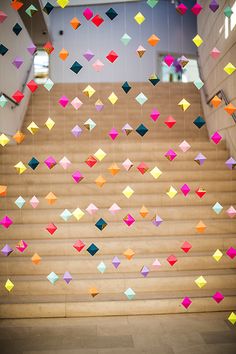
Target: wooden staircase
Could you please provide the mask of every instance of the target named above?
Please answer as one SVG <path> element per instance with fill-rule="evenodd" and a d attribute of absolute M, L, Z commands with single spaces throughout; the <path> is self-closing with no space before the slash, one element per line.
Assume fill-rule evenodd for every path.
<path fill-rule="evenodd" d="M 171 84 L 159 83 L 155 88 L 147 83 L 133 83 L 131 91 L 126 95 L 119 84 L 91 84 L 97 91 L 90 100 L 81 93 L 87 84 L 56 84 L 49 94 L 44 87 L 40 87 L 32 96 L 23 127 L 26 138 L 22 144 L 3 147 L 1 154 L 1 185 L 8 185 L 7 197 L 1 198 L 0 216 L 8 215 L 14 222 L 9 229 L 1 228 L 0 247 L 9 244 L 15 251 L 8 257 L 0 256 L 0 318 L 9 318 L 152 314 L 187 312 L 181 304 L 184 297 L 188 297 L 193 301 L 187 311 L 192 312 L 236 310 L 236 292 L 235 261 L 226 255 L 228 248 L 236 246 L 235 238 L 236 220 L 228 217 L 226 211 L 236 200 L 236 175 L 226 167 L 225 162 L 229 157 L 224 142 L 216 145 L 209 141 L 206 126 L 198 130 L 192 121 L 202 114 L 199 93 L 192 84 Z M 84 104 L 77 112 L 70 104 L 64 109 L 57 103 L 63 94 L 71 100 L 77 95 Z M 84 161 L 100 148 L 107 153 L 106 157 L 90 169 Z M 79 208 L 86 214 L 78 221 L 72 216 L 66 223 L 60 216 L 64 209 L 72 211 Z M 14 166 L 20 160 L 29 168 L 21 176 L 16 173 Z M 53 156 L 58 163 L 53 169 L 49 170 L 43 161 L 49 156 Z M 141 107 L 134 99 L 142 90 L 149 100 Z M 98 124 L 90 133 L 82 124 L 90 117 Z M 183 97 L 191 103 L 190 108 L 184 113 L 177 104 Z M 31 135 L 26 128 L 33 121 L 41 128 L 37 134 Z M 150 130 L 142 138 L 135 130 L 142 122 Z M 107 169 L 114 161 L 120 168 L 120 172 L 113 177 Z M 77 123 L 84 131 L 77 139 L 71 134 L 71 130 Z M 127 122 L 135 129 L 128 137 L 121 132 L 122 128 Z M 40 163 L 35 172 L 27 166 L 33 155 Z M 95 215 L 89 215 L 85 210 L 90 203 L 94 203 L 99 209 Z M 76 185 L 71 174 L 78 170 L 83 174 L 84 179 Z M 100 249 L 93 257 L 85 250 L 92 242 Z M 170 130 L 164 122 L 170 114 L 178 121 Z M 208 159 L 200 167 L 194 159 L 200 151 Z M 18 252 L 15 246 L 22 239 L 29 245 L 23 253 Z M 73 163 L 65 171 L 59 162 L 64 155 Z M 150 113 L 155 106 L 161 114 L 156 123 L 150 119 Z M 174 161 L 168 161 L 164 155 L 171 148 L 178 154 Z M 135 223 L 129 227 L 122 220 L 129 212 L 135 219 Z M 50 191 L 58 198 L 55 204 L 49 205 L 45 198 Z M 100 217 L 109 225 L 102 231 L 96 228 L 95 224 Z M 127 185 L 135 191 L 129 200 L 121 193 Z M 120 133 L 115 141 L 110 140 L 108 133 L 113 126 Z M 72 246 L 77 240 L 82 240 L 86 246 L 80 253 Z M 202 275 L 208 283 L 201 290 L 194 281 Z M 46 278 L 52 271 L 60 277 L 53 286 Z M 150 168 L 143 176 L 136 168 L 143 161 Z M 21 210 L 13 202 L 21 195 L 27 201 Z M 211 298 L 218 290 L 226 297 L 218 304 Z M 162 175 L 155 180 L 149 172 L 156 166 L 162 171 Z M 100 98 L 105 105 L 103 112 L 96 112 L 94 104 Z M 44 125 L 49 115 L 56 123 L 50 132 Z M 182 152 L 179 145 L 184 139 L 192 146 L 186 153 Z M 107 99 L 113 90 L 119 98 L 113 107 Z M 128 158 L 133 162 L 133 168 L 127 172 L 121 164 Z M 52 236 L 45 230 L 49 223 L 54 223 L 58 229 Z M 204 233 L 197 233 L 196 226 L 201 219 L 207 227 Z M 164 220 L 158 228 L 152 222 L 155 212 Z M 223 206 L 223 211 L 218 215 L 211 209 L 217 201 Z M 122 209 L 113 216 L 108 209 L 116 202 Z M 218 248 L 224 253 L 220 262 L 215 261 L 212 256 Z M 3 287 L 8 277 L 15 285 L 10 293 Z M 107 181 L 101 189 L 94 181 L 101 174 Z M 171 200 L 166 194 L 171 185 L 179 192 Z M 185 198 L 180 189 L 186 182 L 192 191 Z M 136 252 L 132 260 L 127 260 L 123 254 L 128 248 Z M 29 201 L 35 194 L 40 203 L 36 209 L 32 208 Z M 37 252 L 42 259 L 39 265 L 32 264 L 31 257 Z M 193 246 L 188 253 L 184 253 L 181 247 L 186 240 Z M 124 293 L 130 287 L 136 294 L 132 300 L 128 300 Z M 206 189 L 206 195 L 201 199 L 194 192 L 199 187 Z M 74 279 L 68 284 L 63 280 L 63 275 L 68 270 Z M 139 212 L 144 204 L 150 213 L 143 219 Z M 116 255 L 122 262 L 117 269 L 112 265 L 112 260 Z M 179 260 L 171 267 L 167 259 L 172 254 Z M 105 262 L 106 270 L 102 275 L 97 268 L 100 262 Z M 145 265 L 150 271 L 147 277 L 143 277 L 140 271 Z M 89 293 L 91 288 L 97 288 L 99 294 L 93 298 Z M 162 265 L 158 269 L 152 265 L 156 258 Z"/>

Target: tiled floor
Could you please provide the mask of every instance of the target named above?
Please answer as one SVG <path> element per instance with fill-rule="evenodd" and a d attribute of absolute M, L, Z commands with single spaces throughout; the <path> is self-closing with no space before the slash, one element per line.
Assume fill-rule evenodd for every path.
<path fill-rule="evenodd" d="M 236 326 L 231 325 L 227 320 L 229 313 L 211 313 L 207 314 L 159 315 L 151 316 L 114 317 L 48 319 L 0 320 L 0 353 L 19 354 L 130 354 L 228 354 L 236 354 Z"/>

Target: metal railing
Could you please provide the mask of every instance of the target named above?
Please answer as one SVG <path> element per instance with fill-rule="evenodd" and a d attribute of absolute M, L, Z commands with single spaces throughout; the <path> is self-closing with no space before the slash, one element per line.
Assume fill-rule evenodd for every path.
<path fill-rule="evenodd" d="M 217 96 L 222 100 L 224 101 L 227 106 L 230 102 L 227 98 L 227 97 L 222 89 L 218 91 L 212 96 L 212 97 L 207 100 L 207 104 L 210 105 L 211 105 L 211 102 L 214 97 Z M 231 115 L 235 123 L 236 123 L 236 114 L 234 113 Z"/>

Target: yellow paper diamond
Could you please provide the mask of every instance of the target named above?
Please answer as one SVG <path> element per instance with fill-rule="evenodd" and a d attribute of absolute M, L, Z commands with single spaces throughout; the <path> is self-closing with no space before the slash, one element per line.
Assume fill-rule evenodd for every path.
<path fill-rule="evenodd" d="M 203 288 L 207 283 L 207 282 L 203 276 L 201 276 L 196 279 L 195 280 L 196 285 L 200 288 Z"/>
<path fill-rule="evenodd" d="M 234 325 L 236 322 L 236 315 L 233 311 L 229 316 L 228 318 L 229 322 L 232 322 L 230 323 Z"/>
<path fill-rule="evenodd" d="M 231 75 L 236 69 L 236 68 L 233 64 L 229 62 L 224 68 L 224 71 L 229 75 Z"/>
<path fill-rule="evenodd" d="M 172 186 L 170 186 L 169 190 L 165 193 L 170 197 L 168 198 L 172 198 L 170 199 L 174 198 L 177 193 L 177 190 Z"/>
<path fill-rule="evenodd" d="M 55 123 L 50 117 L 46 120 L 45 125 L 50 131 L 53 127 L 54 127 Z"/>
<path fill-rule="evenodd" d="M 11 279 L 8 279 L 5 284 L 5 287 L 9 292 L 13 289 L 14 285 L 10 280 Z"/>
<path fill-rule="evenodd" d="M 129 199 L 132 195 L 133 195 L 134 191 L 131 187 L 127 186 L 122 192 L 125 197 Z"/>
<path fill-rule="evenodd" d="M 88 85 L 83 91 L 83 92 L 85 95 L 86 96 L 90 98 L 91 98 L 96 91 L 95 90 L 92 86 Z"/>
<path fill-rule="evenodd" d="M 36 134 L 39 129 L 39 128 L 36 123 L 32 121 L 27 128 L 30 132 L 32 135 Z"/>
<path fill-rule="evenodd" d="M 217 249 L 212 256 L 217 262 L 220 261 L 221 257 L 222 259 L 223 253 L 218 249 Z"/>
<path fill-rule="evenodd" d="M 84 216 L 84 212 L 79 208 L 76 208 L 72 213 L 72 214 L 76 219 L 78 221 Z"/>
<path fill-rule="evenodd" d="M 197 47 L 201 47 L 200 46 L 203 42 L 202 38 L 197 34 L 192 40 Z"/>
<path fill-rule="evenodd" d="M 162 173 L 162 172 L 159 168 L 155 166 L 150 172 L 150 173 L 153 177 L 154 178 L 156 179 L 160 177 Z"/>
<path fill-rule="evenodd" d="M 16 169 L 18 174 L 20 174 L 25 173 L 23 172 L 27 169 L 26 167 L 21 160 L 20 162 L 19 162 L 14 166 Z"/>
<path fill-rule="evenodd" d="M 140 12 L 139 12 L 134 16 L 134 20 L 140 25 L 145 21 L 145 19 L 144 15 Z"/>
<path fill-rule="evenodd" d="M 113 92 L 109 95 L 108 99 L 113 105 L 117 102 L 118 98 L 114 92 Z"/>
<path fill-rule="evenodd" d="M 69 4 L 69 0 L 57 0 L 58 5 L 62 8 L 64 8 Z"/>
<path fill-rule="evenodd" d="M 10 140 L 9 139 L 5 134 L 1 134 L 0 137 L 0 145 L 4 146 L 7 145 Z"/>
<path fill-rule="evenodd" d="M 106 154 L 102 149 L 98 149 L 94 155 L 97 160 L 102 161 L 106 155 Z"/>
<path fill-rule="evenodd" d="M 185 99 L 184 98 L 178 103 L 178 107 L 179 105 L 183 111 L 185 111 L 189 108 L 191 104 Z"/>

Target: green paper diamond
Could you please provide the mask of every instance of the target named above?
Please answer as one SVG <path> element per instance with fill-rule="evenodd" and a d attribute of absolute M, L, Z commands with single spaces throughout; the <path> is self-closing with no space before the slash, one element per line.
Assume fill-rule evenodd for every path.
<path fill-rule="evenodd" d="M 54 85 L 54 82 L 52 80 L 48 78 L 45 84 L 44 85 L 44 86 L 49 92 L 51 90 Z"/>
<path fill-rule="evenodd" d="M 30 5 L 25 11 L 29 17 L 32 17 L 38 10 L 37 9 L 34 5 Z"/>
<path fill-rule="evenodd" d="M 5 107 L 8 101 L 4 95 L 1 95 L 0 98 L 0 105 L 3 109 Z"/>
<path fill-rule="evenodd" d="M 57 274 L 53 272 L 51 272 L 47 277 L 47 278 L 50 282 L 50 283 L 54 285 L 59 278 Z"/>
<path fill-rule="evenodd" d="M 203 87 L 204 83 L 201 79 L 197 79 L 199 80 L 195 80 L 194 83 L 195 87 L 199 90 Z"/>
<path fill-rule="evenodd" d="M 123 43 L 126 47 L 132 38 L 126 33 L 120 38 L 122 39 L 120 39 L 122 43 Z"/>
<path fill-rule="evenodd" d="M 97 269 L 98 269 L 100 273 L 104 273 L 106 269 L 106 266 L 104 262 L 100 262 L 98 266 L 97 265 Z"/>
<path fill-rule="evenodd" d="M 230 18 L 233 13 L 233 12 L 230 6 L 228 6 L 224 9 L 224 13 L 226 17 Z"/>
<path fill-rule="evenodd" d="M 136 294 L 135 293 L 132 288 L 128 288 L 124 293 L 129 300 L 132 300 Z"/>
<path fill-rule="evenodd" d="M 158 4 L 159 0 L 149 0 L 146 2 L 148 5 L 149 6 L 152 8 L 153 8 Z"/>
<path fill-rule="evenodd" d="M 135 97 L 137 98 L 135 98 L 137 102 L 141 105 L 143 105 L 148 99 L 142 92 L 137 96 Z"/>

